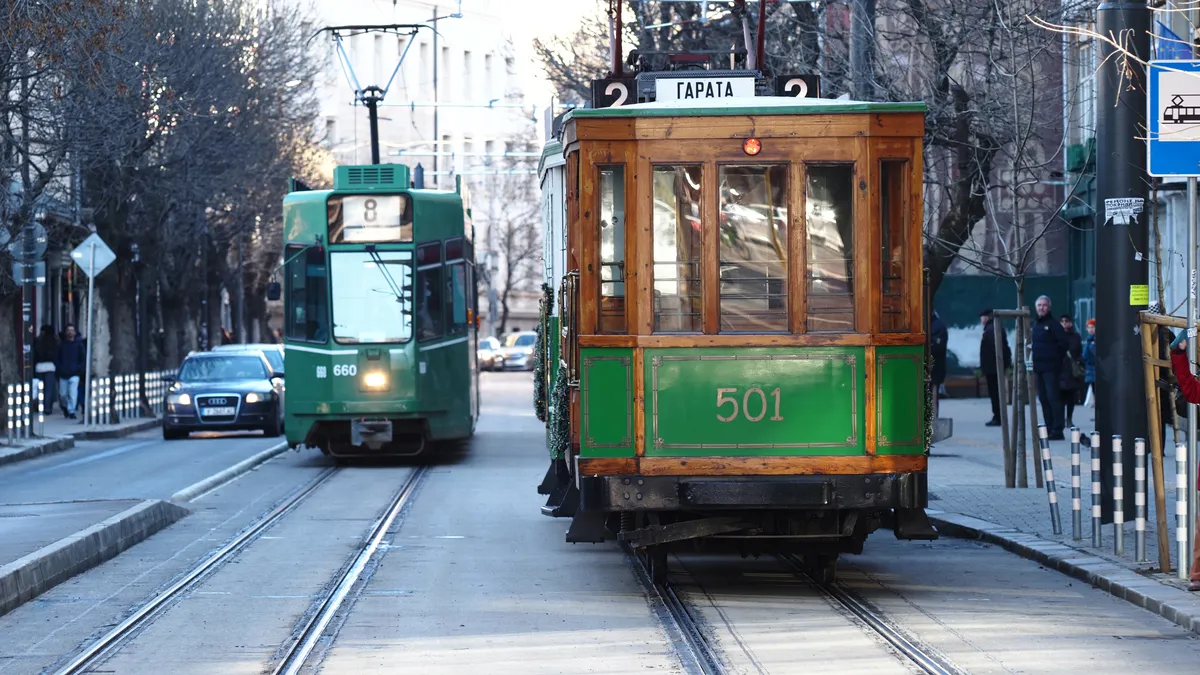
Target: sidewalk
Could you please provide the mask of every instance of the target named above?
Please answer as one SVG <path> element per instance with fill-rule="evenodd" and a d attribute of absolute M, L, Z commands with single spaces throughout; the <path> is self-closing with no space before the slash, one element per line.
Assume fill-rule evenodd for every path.
<path fill-rule="evenodd" d="M 109 424 L 84 426 L 81 419 L 67 419 L 58 411 L 46 415 L 44 424 L 41 428 L 34 422 L 34 430 L 38 435 L 28 439 L 20 438 L 9 443 L 7 437 L 0 436 L 0 465 L 24 460 L 73 448 L 76 441 L 81 440 L 119 438 L 159 426 L 161 422 L 160 417 L 124 419 L 120 424 Z"/>
<path fill-rule="evenodd" d="M 1036 487 L 1036 474 L 1041 472 L 1040 448 L 1027 447 L 1028 488 L 1005 489 L 1000 427 L 984 427 L 991 414 L 989 399 L 942 399 L 940 416 L 954 418 L 954 437 L 933 445 L 929 467 L 929 513 L 936 527 L 945 535 L 983 539 L 1080 579 L 1156 613 L 1194 632 L 1200 632 L 1200 593 L 1189 593 L 1175 571 L 1165 574 L 1157 572 L 1158 563 L 1156 518 L 1150 460 L 1147 456 L 1146 561 L 1135 561 L 1134 503 L 1125 503 L 1124 556 L 1115 556 L 1114 525 L 1102 525 L 1101 549 L 1091 548 L 1091 489 L 1090 446 L 1081 447 L 1081 540 L 1072 537 L 1071 457 L 1069 428 L 1066 441 L 1051 441 L 1053 467 L 1063 534 L 1054 535 L 1046 489 Z M 1164 474 L 1172 570 L 1178 566 L 1174 540 L 1175 463 L 1173 435 L 1167 433 Z M 1095 431 L 1094 410 L 1078 406 L 1074 414 L 1074 423 L 1084 435 Z M 1133 453 L 1132 439 L 1127 439 L 1126 453 Z"/>

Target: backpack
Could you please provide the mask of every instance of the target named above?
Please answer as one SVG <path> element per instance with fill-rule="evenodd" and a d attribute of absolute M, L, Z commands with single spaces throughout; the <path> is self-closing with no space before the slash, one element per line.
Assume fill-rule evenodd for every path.
<path fill-rule="evenodd" d="M 1081 359 L 1077 359 L 1069 354 L 1064 358 L 1068 363 L 1069 372 L 1072 379 L 1082 382 L 1086 379 L 1086 365 Z"/>

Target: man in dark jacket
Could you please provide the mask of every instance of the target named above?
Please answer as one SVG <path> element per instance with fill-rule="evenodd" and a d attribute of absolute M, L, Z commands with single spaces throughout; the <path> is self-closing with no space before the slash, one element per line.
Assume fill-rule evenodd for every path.
<path fill-rule="evenodd" d="M 930 343 L 930 351 L 933 362 L 931 377 L 933 393 L 932 398 L 935 418 L 938 416 L 938 393 L 945 381 L 947 366 L 946 362 L 947 354 L 948 330 L 935 310 L 932 314 L 929 339 Z"/>
<path fill-rule="evenodd" d="M 64 332 L 64 341 L 58 345 L 54 361 L 61 399 L 66 411 L 66 418 L 76 419 L 76 412 L 80 379 L 84 374 L 86 366 L 86 347 L 84 342 L 78 338 L 74 324 L 68 324 Z"/>
<path fill-rule="evenodd" d="M 1064 426 L 1063 407 L 1060 395 L 1060 381 L 1065 358 L 1071 345 L 1063 328 L 1051 313 L 1051 300 L 1043 295 L 1036 300 L 1036 315 L 1031 325 L 1032 340 L 1031 338 L 1033 369 L 1037 384 L 1037 392 L 1042 404 L 1043 418 L 1050 440 L 1064 440 L 1063 430 Z"/>
<path fill-rule="evenodd" d="M 999 394 L 1000 375 L 997 371 L 995 339 L 995 324 L 993 310 L 988 308 L 980 313 L 983 331 L 980 347 L 980 368 L 987 381 L 988 393 L 992 403 L 993 417 L 985 426 L 1001 426 Z M 1011 367 L 1012 353 L 1007 341 L 1007 336 L 1002 336 L 1004 371 Z"/>

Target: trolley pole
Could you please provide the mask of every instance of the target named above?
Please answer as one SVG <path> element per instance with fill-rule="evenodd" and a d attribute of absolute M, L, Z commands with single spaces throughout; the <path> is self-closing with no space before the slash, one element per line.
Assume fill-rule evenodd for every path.
<path fill-rule="evenodd" d="M 1151 10 L 1144 0 L 1101 2 L 1096 13 L 1096 32 L 1117 37 L 1114 42 L 1124 46 L 1132 55 L 1119 52 L 1112 42 L 1100 41 L 1096 99 L 1106 103 L 1097 107 L 1097 188 L 1096 265 L 1107 272 L 1096 279 L 1096 319 L 1104 334 L 1097 344 L 1097 378 L 1107 383 L 1097 395 L 1096 418 L 1102 445 L 1104 483 L 1124 492 L 1103 501 L 1104 521 L 1113 522 L 1114 498 L 1130 504 L 1135 501 L 1133 480 L 1113 484 L 1113 438 L 1147 437 L 1148 428 L 1138 312 L 1148 305 L 1149 268 L 1144 256 L 1149 244 L 1147 218 L 1139 213 L 1132 216 L 1119 210 L 1122 203 L 1144 204 L 1148 197 L 1147 152 L 1145 141 L 1147 68 L 1140 62 L 1150 58 Z M 1133 452 L 1120 457 L 1124 474 L 1134 474 Z"/>

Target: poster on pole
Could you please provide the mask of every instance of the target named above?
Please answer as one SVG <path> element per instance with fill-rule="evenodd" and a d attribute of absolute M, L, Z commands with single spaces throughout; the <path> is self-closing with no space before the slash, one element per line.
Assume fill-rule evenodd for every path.
<path fill-rule="evenodd" d="M 71 252 L 71 257 L 88 276 L 93 278 L 114 262 L 117 257 L 97 233 L 93 233 Z"/>
<path fill-rule="evenodd" d="M 1200 177 L 1200 60 L 1151 60 L 1149 64 L 1147 99 L 1147 121 L 1148 125 L 1147 154 L 1148 175 L 1156 177 Z"/>

